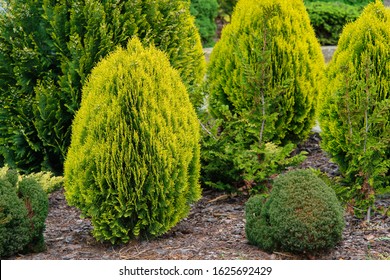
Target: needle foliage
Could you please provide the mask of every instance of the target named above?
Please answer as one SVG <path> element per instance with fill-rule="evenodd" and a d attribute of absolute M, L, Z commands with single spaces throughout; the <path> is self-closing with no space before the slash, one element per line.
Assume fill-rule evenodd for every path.
<path fill-rule="evenodd" d="M 166 55 L 154 47 L 144 48 L 138 39 L 132 39 L 126 49 L 118 49 L 97 65 L 83 89 L 82 103 L 73 123 L 72 141 L 65 164 L 65 195 L 69 204 L 77 206 L 84 215 L 91 218 L 94 229 L 94 236 L 99 240 L 115 243 L 124 243 L 133 238 L 152 236 L 158 236 L 166 232 L 188 214 L 191 203 L 199 199 L 201 194 L 199 183 L 200 132 L 198 119 L 185 87 L 177 71 L 172 68 Z"/>

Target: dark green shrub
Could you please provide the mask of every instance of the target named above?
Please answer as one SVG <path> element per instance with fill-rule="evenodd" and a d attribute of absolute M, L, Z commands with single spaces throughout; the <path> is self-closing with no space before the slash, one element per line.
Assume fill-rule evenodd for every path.
<path fill-rule="evenodd" d="M 191 13 L 195 18 L 195 24 L 199 30 L 202 41 L 203 47 L 210 47 L 214 45 L 216 37 L 217 26 L 215 21 L 218 14 L 218 4 L 217 0 L 191 0 L 191 4 L 190 9 Z"/>
<path fill-rule="evenodd" d="M 23 202 L 18 198 L 17 189 L 5 178 L 0 178 L 0 250 L 0 256 L 10 256 L 22 250 L 28 243 L 30 239 L 29 234 L 30 227 L 27 210 Z"/>
<path fill-rule="evenodd" d="M 61 64 L 55 50 L 52 38 L 50 38 L 50 25 L 42 16 L 42 10 L 43 0 L 31 0 L 21 1 L 11 0 L 2 2 L 5 12 L 0 13 L 0 123 L 0 153 L 4 158 L 4 162 L 12 166 L 16 166 L 26 171 L 39 170 L 43 166 L 48 169 L 51 164 L 54 169 L 58 158 L 55 154 L 59 151 L 51 147 L 45 150 L 34 123 L 35 94 L 34 89 L 38 82 L 60 74 Z M 54 109 L 49 116 L 55 115 L 57 113 Z"/>
<path fill-rule="evenodd" d="M 335 192 L 320 179 L 309 170 L 295 170 L 279 176 L 274 180 L 272 191 L 266 202 L 261 198 L 257 196 L 251 197 L 246 204 L 246 232 L 248 240 L 253 244 L 265 250 L 270 251 L 279 249 L 296 253 L 310 253 L 327 249 L 334 247 L 341 239 L 344 226 L 343 214 L 343 210 L 338 201 Z"/>
<path fill-rule="evenodd" d="M 119 49 L 102 61 L 93 71 L 83 90 L 83 98 L 80 110 L 77 112 L 73 126 L 72 141 L 65 164 L 65 193 L 67 202 L 80 208 L 83 214 L 91 218 L 94 229 L 94 236 L 99 240 L 107 240 L 113 243 L 126 242 L 131 238 L 162 235 L 189 213 L 190 204 L 200 198 L 199 173 L 199 159 L 200 155 L 199 136 L 199 123 L 185 87 L 177 71 L 172 68 L 166 56 L 153 47 L 144 49 L 138 39 L 132 39 L 126 49 Z"/>
<path fill-rule="evenodd" d="M 38 182 L 32 178 L 22 178 L 18 184 L 18 194 L 19 198 L 23 201 L 26 208 L 28 212 L 28 218 L 30 226 L 29 231 L 29 235 L 30 239 L 29 243 L 25 249 L 30 252 L 38 252 L 44 250 L 45 246 L 43 233 L 45 229 L 45 224 L 46 218 L 48 214 L 48 199 L 47 195 Z"/>
<path fill-rule="evenodd" d="M 322 130 L 322 148 L 328 152 L 336 163 L 340 166 L 340 170 L 344 177 L 344 187 L 343 198 L 354 208 L 357 216 L 368 210 L 374 201 L 376 193 L 389 190 L 390 182 L 390 137 L 389 133 L 390 117 L 390 10 L 384 7 L 382 3 L 378 2 L 368 6 L 357 21 L 346 26 L 341 36 L 337 50 L 327 70 L 327 86 L 324 92 L 320 117 L 320 123 Z"/>
<path fill-rule="evenodd" d="M 15 1 L 6 1 L 5 13 L 0 13 L 0 96 L 0 154 L 5 158 L 4 162 L 28 172 L 47 170 L 62 174 L 64 158 L 70 143 L 72 121 L 81 101 L 81 88 L 95 64 L 118 46 L 125 46 L 130 38 L 137 35 L 145 45 L 153 44 L 167 53 L 171 63 L 179 72 L 191 95 L 191 100 L 197 101 L 197 87 L 204 77 L 205 64 L 200 37 L 189 11 L 189 1 L 175 0 L 148 0 L 128 1 L 107 0 L 103 1 L 65 0 L 51 1 L 41 0 Z"/>
<path fill-rule="evenodd" d="M 47 195 L 36 180 L 24 177 L 20 178 L 18 173 L 5 167 L 0 170 L 0 256 L 9 256 L 19 252 L 37 252 L 42 251 L 45 247 L 43 232 L 45 228 L 45 222 L 48 212 L 48 200 Z"/>
<path fill-rule="evenodd" d="M 245 228 L 246 236 L 250 243 L 259 247 L 266 251 L 271 251 L 275 248 L 275 243 L 272 236 L 272 232 L 270 229 L 268 213 L 264 207 L 265 202 L 266 198 L 260 195 L 254 195 L 249 198 L 245 205 L 245 217 L 246 221 Z"/>
<path fill-rule="evenodd" d="M 270 0 L 264 1 L 244 0 L 238 2 L 230 24 L 224 28 L 221 39 L 215 46 L 211 55 L 207 75 L 208 106 L 204 113 L 203 124 L 206 132 L 203 145 L 202 164 L 203 168 L 202 175 L 205 183 L 225 188 L 229 184 L 236 184 L 241 187 L 243 179 L 247 184 L 256 185 L 285 166 L 294 163 L 297 159 L 286 159 L 294 148 L 294 144 L 305 138 L 314 124 L 317 96 L 319 92 L 324 60 L 319 43 L 316 38 L 302 1 L 284 1 Z"/>
<path fill-rule="evenodd" d="M 359 16 L 362 10 L 362 6 L 358 6 L 352 5 L 336 2 L 315 2 L 311 3 L 307 3 L 306 5 L 309 16 L 317 37 L 321 45 L 337 45 L 338 40 L 341 33 L 344 27 L 347 23 L 355 21 Z"/>

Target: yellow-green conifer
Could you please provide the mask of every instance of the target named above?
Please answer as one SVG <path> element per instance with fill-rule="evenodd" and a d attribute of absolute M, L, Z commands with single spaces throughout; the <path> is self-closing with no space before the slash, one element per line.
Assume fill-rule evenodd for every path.
<path fill-rule="evenodd" d="M 91 218 L 94 228 L 94 236 L 99 240 L 108 240 L 113 243 L 126 242 L 131 238 L 162 235 L 189 213 L 190 204 L 200 198 L 199 173 L 200 136 L 198 119 L 178 72 L 172 68 L 166 55 L 154 47 L 144 48 L 138 39 L 132 39 L 126 49 L 118 49 L 97 65 L 83 89 L 81 108 L 77 113 L 72 128 L 72 141 L 65 163 L 65 181 L 66 199 L 72 205 L 79 207 L 84 215 Z"/>
<path fill-rule="evenodd" d="M 344 197 L 354 208 L 357 214 L 363 212 L 369 208 L 374 199 L 375 193 L 386 190 L 390 185 L 390 75 L 390 8 L 385 8 L 382 2 L 378 1 L 367 6 L 358 20 L 346 26 L 341 36 L 337 50 L 327 69 L 327 84 L 321 104 L 320 123 L 322 130 L 322 146 L 338 164 L 345 179 L 343 190 Z"/>
<path fill-rule="evenodd" d="M 230 24 L 224 28 L 221 39 L 216 45 L 211 55 L 208 69 L 207 82 L 209 94 L 209 109 L 214 119 L 208 122 L 213 126 L 208 130 L 215 133 L 205 147 L 211 150 L 205 157 L 205 171 L 207 180 L 216 180 L 231 177 L 227 180 L 234 181 L 248 174 L 259 174 L 245 178 L 252 182 L 256 177 L 264 179 L 269 172 L 261 169 L 271 167 L 271 172 L 276 172 L 274 166 L 293 149 L 291 144 L 306 138 L 314 124 L 316 112 L 317 96 L 320 90 L 324 61 L 319 43 L 316 38 L 303 2 L 298 0 L 289 1 L 279 0 L 240 0 L 235 8 Z M 262 168 L 261 165 L 268 156 L 273 162 L 268 162 Z M 279 150 L 275 145 L 286 147 Z M 242 160 L 236 160 L 243 155 Z"/>

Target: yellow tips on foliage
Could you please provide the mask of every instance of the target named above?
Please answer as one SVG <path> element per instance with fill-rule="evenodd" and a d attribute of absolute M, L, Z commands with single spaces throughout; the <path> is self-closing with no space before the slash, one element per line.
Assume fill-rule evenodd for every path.
<path fill-rule="evenodd" d="M 65 164 L 65 189 L 68 202 L 79 207 L 84 214 L 90 217 L 94 226 L 94 236 L 100 240 L 108 240 L 113 243 L 126 242 L 131 238 L 142 236 L 157 236 L 167 231 L 188 213 L 190 204 L 200 198 L 199 173 L 200 166 L 199 159 L 199 125 L 195 111 L 191 103 L 185 86 L 181 80 L 178 72 L 172 68 L 166 55 L 152 46 L 144 47 L 138 39 L 134 38 L 129 41 L 126 49 L 119 48 L 96 66 L 83 89 L 83 97 L 81 107 L 74 119 L 72 141 Z"/>
<path fill-rule="evenodd" d="M 382 3 L 378 1 L 375 3 L 369 4 L 359 18 L 345 27 L 340 39 L 338 48 L 326 71 L 327 77 L 327 87 L 325 87 L 323 102 L 321 108 L 320 119 L 322 131 L 322 146 L 333 158 L 339 165 L 349 191 L 343 190 L 344 199 L 353 204 L 356 214 L 361 214 L 368 209 L 375 199 L 374 194 L 380 192 L 390 185 L 390 145 L 389 130 L 390 120 L 390 9 L 384 7 Z"/>

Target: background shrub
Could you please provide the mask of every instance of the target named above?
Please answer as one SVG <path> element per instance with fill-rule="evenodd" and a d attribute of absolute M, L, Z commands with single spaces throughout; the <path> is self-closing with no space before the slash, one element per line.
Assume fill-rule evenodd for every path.
<path fill-rule="evenodd" d="M 320 179 L 313 174 L 311 170 L 295 170 L 279 176 L 274 180 L 272 190 L 270 195 L 266 202 L 262 199 L 256 196 L 249 199 L 245 207 L 247 221 L 246 228 L 247 238 L 252 244 L 256 245 L 265 250 L 270 251 L 280 249 L 296 253 L 310 253 L 334 247 L 341 239 L 344 226 L 343 211 L 337 199 L 335 192 Z"/>
<path fill-rule="evenodd" d="M 49 24 L 43 17 L 43 0 L 33 0 L 19 1 L 0 1 L 5 12 L 0 12 L 0 117 L 1 124 L 0 129 L 0 157 L 4 158 L 3 163 L 27 171 L 39 170 L 44 166 L 48 168 L 58 169 L 58 157 L 61 153 L 53 146 L 45 148 L 39 136 L 34 120 L 34 113 L 36 102 L 34 89 L 38 82 L 60 74 L 61 70 L 60 59 L 56 53 L 54 43 L 50 35 L 51 30 Z M 53 117 L 59 113 L 52 107 L 47 107 L 48 116 Z M 66 119 L 64 115 L 64 120 L 59 122 L 59 128 Z M 52 135 L 53 141 L 56 136 Z"/>
<path fill-rule="evenodd" d="M 356 20 L 360 14 L 364 6 L 375 0 L 306 0 L 304 2 L 317 37 L 322 45 L 336 45 L 343 27 L 347 23 Z M 230 23 L 232 12 L 238 0 L 218 0 L 219 8 L 218 20 L 223 24 Z"/>
<path fill-rule="evenodd" d="M 316 105 L 324 62 L 323 56 L 302 1 L 260 1 L 244 0 L 238 2 L 230 24 L 224 28 L 221 39 L 216 44 L 211 55 L 207 75 L 208 106 L 205 108 L 203 122 L 205 134 L 202 157 L 202 176 L 206 184 L 226 189 L 231 184 L 239 186 L 243 184 L 256 185 L 281 168 L 300 159 L 286 159 L 294 148 L 294 144 L 305 138 L 308 134 L 314 123 Z"/>
<path fill-rule="evenodd" d="M 355 21 L 359 16 L 363 8 L 362 6 L 358 5 L 353 5 L 347 4 L 340 2 L 315 2 L 311 3 L 306 3 L 307 10 L 309 14 L 310 19 L 314 29 L 317 37 L 321 45 L 337 45 L 340 35 L 344 27 L 347 23 Z"/>
<path fill-rule="evenodd" d="M 218 4 L 217 0 L 191 0 L 191 4 L 190 9 L 191 13 L 195 18 L 195 24 L 199 30 L 202 42 L 203 47 L 210 47 L 214 45 L 216 38 L 217 25 L 215 21 L 218 14 Z"/>
<path fill-rule="evenodd" d="M 104 1 L 64 0 L 54 1 L 38 0 L 16 1 L 3 1 L 5 12 L 0 13 L 0 91 L 0 153 L 6 163 L 26 172 L 52 171 L 57 174 L 62 174 L 64 159 L 70 143 L 72 121 L 81 101 L 81 89 L 92 68 L 103 58 L 118 46 L 125 46 L 130 38 L 137 35 L 145 45 L 153 44 L 167 53 L 171 63 L 179 72 L 195 103 L 197 92 L 196 88 L 204 78 L 205 63 L 199 34 L 190 13 L 190 1 L 174 0 L 152 0 L 126 1 L 108 0 Z"/>
<path fill-rule="evenodd" d="M 390 115 L 390 52 L 390 12 L 381 2 L 368 5 L 358 20 L 346 26 L 341 36 L 338 48 L 327 70 L 327 85 L 324 95 L 322 108 L 320 116 L 320 123 L 322 130 L 322 148 L 328 152 L 339 166 L 344 178 L 344 187 L 343 198 L 355 208 L 355 213 L 359 215 L 368 210 L 375 198 L 374 193 L 389 191 L 390 181 L 390 137 L 389 133 Z"/>
<path fill-rule="evenodd" d="M 48 212 L 48 199 L 47 195 L 37 181 L 31 178 L 22 177 L 14 170 L 5 167 L 0 169 L 0 256 L 9 256 L 19 252 L 38 252 L 44 250 L 45 246 L 43 233 L 45 228 L 45 222 Z"/>
<path fill-rule="evenodd" d="M 172 69 L 166 56 L 153 47 L 144 49 L 138 39 L 132 39 L 126 50 L 120 48 L 102 61 L 93 71 L 83 91 L 83 98 L 80 110 L 76 114 L 73 128 L 72 143 L 65 164 L 65 193 L 68 203 L 79 207 L 84 215 L 91 218 L 94 229 L 94 236 L 99 240 L 107 240 L 113 243 L 126 242 L 131 238 L 160 235 L 166 232 L 180 220 L 188 214 L 191 203 L 200 198 L 201 191 L 199 184 L 199 123 L 185 87 L 176 70 Z"/>

